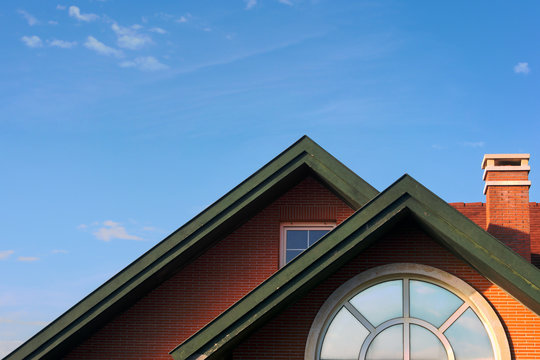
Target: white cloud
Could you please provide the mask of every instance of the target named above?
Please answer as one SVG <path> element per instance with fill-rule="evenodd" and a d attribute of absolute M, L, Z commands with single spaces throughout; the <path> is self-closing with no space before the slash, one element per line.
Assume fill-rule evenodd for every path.
<path fill-rule="evenodd" d="M 144 240 L 139 237 L 134 235 L 128 234 L 125 228 L 119 223 L 109 220 L 103 222 L 104 227 L 99 228 L 96 232 L 92 233 L 99 239 L 105 241 L 109 241 L 113 239 L 138 240 Z"/>
<path fill-rule="evenodd" d="M 81 14 L 80 9 L 79 7 L 75 6 L 70 6 L 68 11 L 69 15 L 70 16 L 80 21 L 89 22 L 96 20 L 100 17 L 99 16 L 95 14 L 90 13 L 86 14 Z"/>
<path fill-rule="evenodd" d="M 0 251 L 0 260 L 6 259 L 15 252 L 12 250 L 3 250 L 5 251 Z"/>
<path fill-rule="evenodd" d="M 24 262 L 33 262 L 39 260 L 39 258 L 37 257 L 33 257 L 29 256 L 25 257 L 24 256 L 20 256 L 16 259 L 19 261 Z"/>
<path fill-rule="evenodd" d="M 85 224 L 81 224 L 77 226 L 77 229 L 85 229 L 89 226 Z"/>
<path fill-rule="evenodd" d="M 65 10 L 66 8 L 66 6 L 58 4 L 57 3 L 56 9 L 59 10 Z"/>
<path fill-rule="evenodd" d="M 38 24 L 38 20 L 32 15 L 24 10 L 18 10 L 17 12 L 22 15 L 30 26 L 34 26 L 34 25 Z"/>
<path fill-rule="evenodd" d="M 38 36 L 34 35 L 32 36 L 24 36 L 20 39 L 24 42 L 26 46 L 33 48 L 41 47 L 43 45 L 42 41 Z"/>
<path fill-rule="evenodd" d="M 48 23 L 50 25 L 57 25 L 58 23 L 58 22 L 53 20 L 49 20 Z"/>
<path fill-rule="evenodd" d="M 182 16 L 176 20 L 176 22 L 181 23 L 185 23 L 189 20 L 188 19 L 186 16 Z"/>
<path fill-rule="evenodd" d="M 84 44 L 85 47 L 98 53 L 102 55 L 120 57 L 124 56 L 123 55 L 123 53 L 119 50 L 110 47 L 104 44 L 95 38 L 91 36 L 87 36 L 87 40 Z"/>
<path fill-rule="evenodd" d="M 127 61 L 120 63 L 120 67 L 127 67 L 125 68 L 133 67 L 143 71 L 155 71 L 164 70 L 168 68 L 168 66 L 160 62 L 155 58 L 151 56 L 145 57 L 138 57 L 132 61 Z"/>
<path fill-rule="evenodd" d="M 526 62 L 519 62 L 518 64 L 514 66 L 514 72 L 518 74 L 520 73 L 524 74 L 528 74 L 530 71 L 529 64 Z"/>
<path fill-rule="evenodd" d="M 129 28 L 120 26 L 113 22 L 112 29 L 117 36 L 117 42 L 120 47 L 133 50 L 139 49 L 148 44 L 152 43 L 152 39 L 148 35 L 144 34 L 137 33 L 137 28 Z"/>
<path fill-rule="evenodd" d="M 161 34 L 163 34 L 167 33 L 167 31 L 163 29 L 158 27 L 153 27 L 155 28 L 151 28 L 150 31 L 153 32 Z"/>
<path fill-rule="evenodd" d="M 71 48 L 77 45 L 77 42 L 74 41 L 72 42 L 62 40 L 54 39 L 53 40 L 49 40 L 47 41 L 49 46 L 57 47 L 66 49 Z"/>
<path fill-rule="evenodd" d="M 288 0 L 278 0 L 279 3 L 284 4 L 289 6 L 293 6 L 293 5 L 292 1 Z"/>
<path fill-rule="evenodd" d="M 246 5 L 246 9 L 248 9 L 248 10 L 252 8 L 257 5 L 257 0 L 245 0 Z"/>

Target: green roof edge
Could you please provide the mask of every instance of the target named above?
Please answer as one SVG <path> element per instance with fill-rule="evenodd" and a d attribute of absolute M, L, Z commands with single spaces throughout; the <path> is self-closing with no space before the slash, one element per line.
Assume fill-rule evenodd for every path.
<path fill-rule="evenodd" d="M 217 228 L 225 223 L 240 211 L 245 210 L 266 192 L 275 187 L 301 168 L 307 167 L 354 208 L 359 208 L 378 194 L 377 190 L 349 169 L 311 139 L 306 134 L 269 162 L 185 224 L 171 234 L 72 307 L 46 327 L 5 357 L 4 360 L 23 359 L 45 359 L 50 358 L 81 330 L 89 326 L 108 309 L 126 299 L 128 295 L 142 287 L 145 281 L 154 276 L 168 265 L 197 246 Z"/>
<path fill-rule="evenodd" d="M 456 253 L 490 280 L 504 289 L 534 312 L 540 315 L 540 271 L 458 211 L 438 197 L 410 176 L 406 174 L 399 179 L 304 253 L 272 276 L 198 332 L 170 352 L 175 360 L 203 357 L 218 358 L 240 338 L 249 332 L 272 314 L 272 310 L 281 308 L 307 291 L 305 287 L 313 287 L 332 271 L 356 256 L 383 232 L 385 225 L 399 220 L 400 216 L 405 214 L 413 216 L 437 239 L 444 243 L 452 252 Z"/>

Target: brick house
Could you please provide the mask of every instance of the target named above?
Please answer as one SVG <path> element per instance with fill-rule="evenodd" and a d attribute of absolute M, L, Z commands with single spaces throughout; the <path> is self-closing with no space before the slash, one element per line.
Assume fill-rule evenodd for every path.
<path fill-rule="evenodd" d="M 6 359 L 416 359 L 540 359 L 540 223 L 540 205 L 529 202 L 528 154 L 485 155 L 483 162 L 486 203 L 446 203 L 406 174 L 380 193 L 307 137 L 302 138 L 197 216 L 177 230 L 14 351 Z"/>

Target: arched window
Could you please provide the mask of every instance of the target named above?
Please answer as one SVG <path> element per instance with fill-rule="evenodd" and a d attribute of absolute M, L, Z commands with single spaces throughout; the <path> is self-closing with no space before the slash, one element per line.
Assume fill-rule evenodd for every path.
<path fill-rule="evenodd" d="M 392 264 L 369 270 L 348 281 L 335 291 L 321 308 L 312 326 L 306 347 L 306 360 L 433 360 L 497 360 L 510 359 L 510 351 L 504 330 L 496 314 L 484 298 L 469 285 L 452 275 L 428 266 L 413 264 Z"/>

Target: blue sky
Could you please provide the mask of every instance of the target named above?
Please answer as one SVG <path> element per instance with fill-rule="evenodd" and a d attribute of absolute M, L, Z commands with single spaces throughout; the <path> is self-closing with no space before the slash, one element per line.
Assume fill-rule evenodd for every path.
<path fill-rule="evenodd" d="M 5 274 L 0 284 L 0 357 L 11 350 L 306 133 L 380 191 L 407 172 L 448 202 L 483 202 L 480 162 L 484 153 L 531 152 L 531 201 L 540 201 L 535 157 L 540 156 L 538 141 L 540 51 L 539 2 L 332 1 L 268 0 L 144 2 L 140 1 L 4 1 L 0 13 L 2 51 L 0 55 L 0 189 L 0 273 Z"/>

